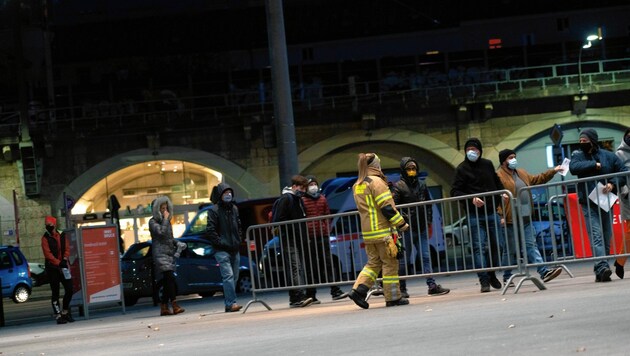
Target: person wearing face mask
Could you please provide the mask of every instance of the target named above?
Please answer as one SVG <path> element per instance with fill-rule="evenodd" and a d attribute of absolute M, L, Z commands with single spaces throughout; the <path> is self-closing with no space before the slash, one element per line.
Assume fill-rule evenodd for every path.
<path fill-rule="evenodd" d="M 329 227 L 330 221 L 326 220 L 314 220 L 306 222 L 308 230 L 308 242 L 309 246 L 306 258 L 306 275 L 308 283 L 323 283 L 336 281 L 331 252 L 330 245 Z M 307 218 L 330 215 L 330 210 L 326 197 L 319 192 L 319 186 L 316 177 L 312 175 L 305 176 L 308 182 L 306 194 L 302 198 Z M 331 286 L 330 291 L 333 300 L 339 300 L 348 296 L 337 286 Z M 316 288 L 306 288 L 306 296 L 312 298 L 314 304 L 322 303 L 316 297 Z"/>
<path fill-rule="evenodd" d="M 304 284 L 304 254 L 307 250 L 307 229 L 305 223 L 281 224 L 278 227 L 282 249 L 285 257 L 285 266 L 289 267 L 289 274 L 290 280 L 286 283 L 291 286 L 298 286 Z M 307 188 L 308 182 L 306 178 L 300 175 L 294 175 L 291 179 L 291 186 L 287 186 L 282 190 L 282 194 L 274 204 L 273 223 L 282 222 L 307 218 L 302 198 Z M 312 298 L 306 296 L 305 290 L 300 288 L 289 289 L 289 308 L 307 307 L 314 302 Z"/>
<path fill-rule="evenodd" d="M 610 192 L 617 193 L 617 187 L 623 187 L 626 183 L 625 176 L 608 179 L 594 179 L 578 184 L 578 200 L 585 218 L 587 232 L 589 233 L 594 257 L 601 257 L 610 254 L 610 242 L 612 235 L 612 221 L 610 211 L 605 211 L 591 201 L 588 196 L 596 187 L 598 182 L 604 185 L 603 191 L 604 195 Z M 619 157 L 613 153 L 599 148 L 598 135 L 594 129 L 588 128 L 581 131 L 579 138 L 580 149 L 572 152 L 569 168 L 570 172 L 580 178 L 586 178 L 626 171 L 628 170 Z M 595 262 L 594 266 L 595 282 L 607 282 L 611 281 L 612 272 L 607 261 L 603 259 Z"/>
<path fill-rule="evenodd" d="M 558 171 L 562 171 L 562 166 L 557 166 L 537 175 L 532 175 L 522 168 L 518 168 L 518 163 L 515 150 L 505 149 L 499 152 L 499 166 L 497 174 L 505 189 L 510 191 L 518 203 L 520 211 L 523 216 L 523 227 L 525 244 L 524 249 L 529 263 L 544 263 L 543 259 L 537 245 L 535 236 L 531 223 L 532 201 L 531 191 L 523 191 L 520 197 L 516 196 L 518 190 L 524 187 L 546 183 L 552 179 Z M 502 225 L 507 227 L 507 243 L 502 252 L 502 260 L 505 266 L 516 262 L 516 238 L 513 224 L 518 224 L 518 220 L 512 216 L 511 201 L 507 200 L 499 210 Z M 563 270 L 558 267 L 550 269 L 546 266 L 538 266 L 537 271 L 544 282 L 548 282 L 557 277 Z M 505 270 L 502 278 L 505 284 L 511 276 L 511 270 Z"/>
<path fill-rule="evenodd" d="M 46 230 L 41 239 L 41 244 L 45 260 L 45 270 L 50 280 L 51 296 L 51 300 L 53 311 L 57 324 L 65 324 L 69 322 L 74 322 L 70 312 L 70 304 L 73 292 L 73 285 L 71 277 L 66 279 L 62 270 L 69 268 L 69 258 L 70 254 L 69 243 L 64 232 L 60 233 L 56 228 L 56 218 L 50 216 L 46 216 L 45 221 L 45 228 Z M 59 306 L 60 282 L 64 288 L 64 296 L 62 302 L 63 309 Z"/>
<path fill-rule="evenodd" d="M 421 265 L 417 270 L 418 273 L 427 274 L 432 274 L 432 264 L 428 239 L 429 231 L 429 227 L 432 222 L 432 205 L 423 205 L 404 209 L 403 214 L 407 211 L 407 221 L 411 228 L 402 234 L 405 248 L 405 258 L 400 261 L 399 275 L 406 275 L 408 271 L 413 270 L 412 265 L 406 266 L 404 262 L 410 263 L 414 245 L 417 253 L 421 258 Z M 418 178 L 418 163 L 414 158 L 408 157 L 403 157 L 400 162 L 400 167 L 401 173 L 400 180 L 395 183 L 392 188 L 392 195 L 396 205 L 421 202 L 431 200 L 430 194 L 424 180 Z M 426 281 L 428 288 L 428 295 L 435 296 L 447 294 L 451 291 L 436 283 L 433 277 L 427 277 Z M 400 280 L 400 286 L 401 292 L 404 297 L 409 297 L 408 293 L 406 280 Z"/>
<path fill-rule="evenodd" d="M 499 194 L 482 197 L 475 197 L 462 202 L 464 206 L 464 210 L 467 214 L 468 227 L 473 248 L 473 260 L 475 268 L 497 267 L 499 263 L 498 247 L 504 245 L 504 228 L 500 228 L 500 222 L 497 211 L 503 202 Z M 482 144 L 478 138 L 469 138 L 465 144 L 465 159 L 456 169 L 454 181 L 450 193 L 452 197 L 491 192 L 504 189 L 491 161 L 482 157 Z M 477 272 L 482 293 L 489 292 L 491 286 L 496 289 L 502 289 L 502 283 L 498 280 L 494 271 Z M 486 245 L 489 241 L 490 253 L 490 262 L 486 258 Z M 487 232 L 491 235 L 486 236 Z"/>
<path fill-rule="evenodd" d="M 625 186 L 623 186 L 619 195 L 621 205 L 621 209 L 620 213 L 622 222 L 622 230 L 624 238 L 624 242 L 620 253 L 626 253 L 626 251 L 630 246 L 630 188 L 627 181 Z M 621 143 L 617 149 L 615 154 L 630 171 L 630 127 L 625 132 Z M 624 279 L 624 268 L 627 258 L 628 257 L 619 257 L 615 262 L 615 273 L 620 279 Z"/>
<path fill-rule="evenodd" d="M 219 183 L 213 190 L 213 206 L 208 212 L 206 231 L 206 237 L 215 249 L 215 258 L 219 266 L 222 278 L 225 312 L 237 312 L 242 309 L 241 305 L 237 304 L 236 295 L 236 282 L 239 278 L 240 264 L 240 254 L 239 252 L 242 240 L 242 228 L 238 209 L 234 201 L 234 191 L 227 183 Z"/>

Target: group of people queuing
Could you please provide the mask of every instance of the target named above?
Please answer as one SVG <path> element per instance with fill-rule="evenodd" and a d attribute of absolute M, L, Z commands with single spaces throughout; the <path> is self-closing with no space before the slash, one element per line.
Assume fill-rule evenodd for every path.
<path fill-rule="evenodd" d="M 409 264 L 413 247 L 420 259 L 419 271 L 427 276 L 428 296 L 446 295 L 449 291 L 434 280 L 428 238 L 432 215 L 432 204 L 422 204 L 409 209 L 398 209 L 398 205 L 431 201 L 426 183 L 418 177 L 419 162 L 411 157 L 403 157 L 400 162 L 400 181 L 389 185 L 376 153 L 359 153 L 357 166 L 358 177 L 351 189 L 358 212 L 367 259 L 350 292 L 345 293 L 337 284 L 330 287 L 331 300 L 350 299 L 361 308 L 369 309 L 368 294 L 375 286 L 380 275 L 382 291 L 387 307 L 408 305 L 409 294 L 404 277 L 413 267 Z M 511 149 L 500 150 L 497 170 L 489 159 L 482 158 L 483 150 L 480 139 L 469 137 L 464 146 L 465 158 L 457 167 L 450 193 L 452 197 L 476 195 L 462 201 L 467 217 L 474 262 L 482 293 L 512 285 L 512 270 L 504 268 L 515 264 L 518 245 L 515 230 L 524 232 L 523 251 L 530 263 L 539 264 L 536 268 L 541 280 L 548 282 L 559 276 L 563 269 L 545 266 L 532 229 L 533 204 L 531 192 L 521 188 L 547 183 L 564 168 L 559 165 L 534 176 L 519 166 L 516 152 Z M 326 219 L 312 219 L 278 231 L 288 273 L 288 285 L 297 287 L 289 290 L 289 307 L 296 308 L 320 303 L 316 288 L 300 286 L 337 282 L 330 246 L 330 222 Z M 238 278 L 240 257 L 239 252 L 243 234 L 233 189 L 224 182 L 213 188 L 205 236 L 213 246 L 223 281 L 225 312 L 237 312 L 243 308 L 237 302 L 235 282 Z M 152 202 L 153 216 L 149 222 L 153 248 L 154 277 L 163 287 L 160 315 L 165 316 L 185 312 L 176 302 L 176 260 L 187 245 L 174 239 L 171 223 L 173 207 L 168 197 L 162 196 Z M 584 216 L 594 257 L 603 257 L 610 254 L 612 231 L 611 212 L 589 202 L 588 196 L 598 183 L 602 183 L 604 195 L 611 192 L 620 196 L 623 239 L 621 255 L 630 244 L 630 189 L 624 175 L 587 181 L 578 185 L 578 200 Z M 67 272 L 69 261 L 69 244 L 64 233 L 56 230 L 56 218 L 49 216 L 45 220 L 46 230 L 41 240 L 52 291 L 51 301 L 56 323 L 63 324 L 74 321 L 69 308 L 73 290 L 71 277 Z M 625 131 L 621 144 L 614 153 L 599 147 L 597 131 L 591 128 L 580 131 L 579 149 L 572 152 L 568 170 L 579 179 L 629 171 L 630 167 L 630 128 Z M 274 204 L 271 221 L 275 223 L 330 215 L 330 208 L 315 176 L 295 175 Z M 598 259 L 594 264 L 595 282 L 611 282 L 612 271 L 606 259 Z M 614 261 L 615 273 L 620 279 L 624 278 L 625 256 Z M 497 277 L 492 267 L 503 267 L 503 284 Z M 517 204 L 521 219 L 512 215 L 512 204 Z M 59 306 L 59 284 L 63 285 L 65 294 Z M 490 193 L 508 190 L 514 198 L 510 200 L 507 195 Z"/>

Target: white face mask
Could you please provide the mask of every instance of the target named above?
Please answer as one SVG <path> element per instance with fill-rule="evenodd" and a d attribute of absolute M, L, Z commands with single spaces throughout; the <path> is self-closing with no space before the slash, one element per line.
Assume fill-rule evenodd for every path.
<path fill-rule="evenodd" d="M 314 195 L 318 193 L 319 187 L 316 185 L 312 185 L 308 187 L 308 192 L 310 195 Z"/>
<path fill-rule="evenodd" d="M 479 156 L 479 155 L 476 151 L 472 150 L 470 150 L 466 152 L 467 157 L 471 162 L 475 162 L 478 160 Z"/>
<path fill-rule="evenodd" d="M 515 158 L 508 160 L 508 168 L 512 169 L 512 170 L 516 169 L 517 165 L 517 159 Z"/>

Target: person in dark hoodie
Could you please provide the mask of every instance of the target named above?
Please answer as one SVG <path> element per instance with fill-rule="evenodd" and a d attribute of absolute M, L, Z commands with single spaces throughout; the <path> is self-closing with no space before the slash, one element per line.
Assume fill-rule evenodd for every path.
<path fill-rule="evenodd" d="M 475 197 L 466 201 L 465 211 L 466 211 L 473 249 L 473 260 L 475 268 L 483 268 L 500 266 L 498 248 L 504 244 L 504 232 L 501 227 L 497 210 L 502 204 L 500 194 L 491 196 Z M 482 157 L 482 144 L 478 138 L 469 138 L 465 144 L 465 160 L 457 166 L 450 196 L 455 197 L 490 192 L 504 189 L 491 161 Z M 491 286 L 496 289 L 502 289 L 502 284 L 497 278 L 494 271 L 486 272 L 478 272 L 482 293 L 489 292 Z M 490 261 L 488 262 L 485 255 L 487 241 L 490 246 Z M 486 236 L 487 232 L 491 235 Z"/>
<path fill-rule="evenodd" d="M 305 223 L 291 223 L 278 226 L 281 244 L 285 257 L 285 266 L 289 266 L 287 284 L 291 286 L 298 286 L 304 284 L 304 256 L 307 234 Z M 305 193 L 308 182 L 306 178 L 300 175 L 294 175 L 291 179 L 291 186 L 283 188 L 282 194 L 274 204 L 274 210 L 272 222 L 284 222 L 306 218 L 305 208 L 301 198 Z M 289 290 L 289 306 L 292 308 L 309 306 L 313 302 L 312 298 L 306 296 L 304 289 L 297 288 Z"/>
<path fill-rule="evenodd" d="M 163 292 L 160 315 L 163 316 L 183 313 L 185 310 L 178 305 L 176 301 L 176 292 L 177 294 L 175 275 L 176 263 L 175 261 L 179 256 L 182 250 L 186 248 L 186 244 L 175 240 L 173 234 L 171 223 L 173 206 L 169 198 L 164 195 L 155 199 L 152 204 L 152 217 L 149 221 L 148 225 L 152 240 L 152 255 L 154 266 L 154 277 L 156 281 L 160 281 L 163 288 Z M 172 312 L 169 308 L 169 300 L 172 306 Z"/>
<path fill-rule="evenodd" d="M 419 256 L 421 256 L 421 268 L 418 272 L 424 274 L 432 274 L 432 264 L 428 236 L 429 227 L 432 221 L 432 205 L 421 205 L 401 210 L 408 213 L 406 219 L 411 228 L 402 234 L 405 251 L 405 258 L 401 260 L 399 275 L 407 275 L 407 270 L 412 268 L 405 265 L 404 260 L 409 264 L 414 245 Z M 396 206 L 404 204 L 415 203 L 431 200 L 428 188 L 423 180 L 418 178 L 418 163 L 414 158 L 408 157 L 403 157 L 400 162 L 400 167 L 401 173 L 400 180 L 395 183 L 392 188 L 392 195 Z M 426 281 L 428 288 L 428 295 L 433 296 L 448 294 L 450 290 L 442 287 L 436 283 L 433 277 L 427 277 Z M 405 299 L 409 297 L 406 284 L 406 280 L 400 280 L 400 285 L 401 293 Z"/>
<path fill-rule="evenodd" d="M 329 227 L 330 221 L 327 219 L 313 220 L 307 222 L 309 251 L 307 255 L 306 268 L 308 283 L 323 283 L 336 281 L 335 274 L 334 266 L 330 249 L 330 240 Z M 302 198 L 307 218 L 322 216 L 331 214 L 329 206 L 326 197 L 320 193 L 318 182 L 316 177 L 312 175 L 306 176 L 308 184 L 306 193 Z M 339 300 L 348 296 L 337 286 L 330 286 L 330 293 L 333 300 Z M 306 288 L 306 296 L 313 299 L 313 304 L 317 304 L 321 303 L 316 297 L 316 288 Z"/>
<path fill-rule="evenodd" d="M 242 239 L 242 229 L 237 206 L 234 203 L 234 191 L 227 183 L 221 183 L 216 186 L 216 195 L 213 207 L 208 212 L 206 235 L 215 250 L 215 258 L 219 266 L 222 275 L 225 312 L 237 312 L 242 309 L 242 306 L 238 305 L 236 299 L 236 281 L 238 280 L 240 267 L 240 256 L 239 251 Z"/>
<path fill-rule="evenodd" d="M 578 184 L 578 200 L 585 218 L 586 228 L 591 240 L 591 245 L 594 257 L 600 257 L 608 255 L 610 251 L 610 242 L 612 235 L 612 219 L 611 212 L 604 210 L 590 200 L 588 196 L 600 182 L 604 187 L 602 191 L 605 195 L 611 192 L 617 193 L 617 187 L 623 187 L 626 183 L 625 176 L 606 179 L 596 179 Z M 627 171 L 628 169 L 614 153 L 599 148 L 598 135 L 594 129 L 588 128 L 581 131 L 579 138 L 580 149 L 572 152 L 569 168 L 570 172 L 580 178 L 585 178 Z M 606 259 L 596 260 L 594 266 L 595 282 L 609 282 L 612 272 Z"/>
<path fill-rule="evenodd" d="M 620 253 L 623 254 L 630 248 L 630 188 L 626 180 L 626 185 L 622 187 L 621 191 L 619 195 L 621 206 L 620 214 L 621 218 L 623 237 L 624 241 Z M 617 149 L 616 154 L 625 166 L 630 170 L 630 127 L 625 132 L 621 143 Z M 615 266 L 615 273 L 620 279 L 624 279 L 624 268 L 627 258 L 626 256 L 617 258 L 614 264 Z"/>

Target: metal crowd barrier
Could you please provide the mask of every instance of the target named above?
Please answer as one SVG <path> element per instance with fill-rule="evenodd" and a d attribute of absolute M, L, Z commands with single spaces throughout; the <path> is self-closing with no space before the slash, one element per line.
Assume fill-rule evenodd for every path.
<path fill-rule="evenodd" d="M 507 199 L 514 199 L 508 190 L 450 198 L 439 199 L 418 203 L 401 205 L 397 208 L 405 216 L 411 227 L 406 234 L 401 235 L 405 252 L 400 260 L 400 279 L 413 279 L 464 273 L 512 270 L 514 275 L 524 275 L 520 250 L 520 240 L 506 241 L 508 225 L 502 225 L 493 213 L 499 209 L 505 211 Z M 353 211 L 312 218 L 250 226 L 246 232 L 247 246 L 257 246 L 247 252 L 251 263 L 252 299 L 245 307 L 244 313 L 252 303 L 260 303 L 270 310 L 270 306 L 258 297 L 260 293 L 350 285 L 356 280 L 367 260 L 360 229 L 359 214 Z M 473 197 L 483 198 L 488 209 L 474 209 L 470 203 Z M 429 247 L 429 253 L 424 255 L 418 249 L 422 234 L 427 236 L 425 242 Z M 475 252 L 486 255 L 486 264 L 482 265 L 473 258 Z M 502 258 L 501 253 L 507 247 L 516 251 L 516 255 Z M 453 227 L 450 223 L 463 220 L 470 223 Z M 470 237 L 473 230 L 480 237 L 475 241 Z M 288 257 L 289 252 L 294 252 L 293 267 Z M 433 271 L 427 272 L 421 266 L 429 264 Z M 430 220 L 432 224 L 420 224 L 422 220 Z M 300 272 L 293 277 L 292 271 L 296 269 Z M 326 237 L 324 225 L 328 227 L 329 233 Z"/>
<path fill-rule="evenodd" d="M 550 183 L 522 188 L 516 194 L 516 199 L 523 194 L 530 195 L 536 201 L 530 215 L 525 214 L 522 208 L 517 209 L 520 239 L 521 246 L 525 246 L 525 224 L 529 215 L 531 224 L 538 227 L 528 231 L 534 234 L 543 258 L 543 263 L 534 263 L 528 260 L 527 253 L 523 254 L 524 276 L 516 285 L 515 292 L 516 294 L 524 282 L 529 280 L 544 290 L 544 285 L 540 278 L 531 275 L 529 270 L 535 270 L 538 266 L 561 267 L 572 277 L 574 277 L 567 265 L 585 261 L 593 261 L 594 265 L 600 261 L 606 260 L 610 263 L 615 258 L 629 256 L 627 244 L 623 237 L 622 221 L 619 215 L 620 204 L 630 204 L 630 196 L 621 194 L 624 186 L 617 181 L 622 176 L 630 183 L 630 172 L 623 172 L 594 177 Z M 611 228 L 610 233 L 601 232 L 605 244 L 604 254 L 594 255 L 592 247 L 594 234 L 599 228 L 594 224 L 586 224 L 586 219 L 597 219 L 602 224 L 608 224 Z M 611 182 L 614 186 L 615 200 L 597 190 L 587 188 L 588 183 L 598 183 L 605 185 Z M 586 199 L 579 199 L 578 194 L 581 189 Z M 602 209 L 599 204 L 607 208 Z"/>

